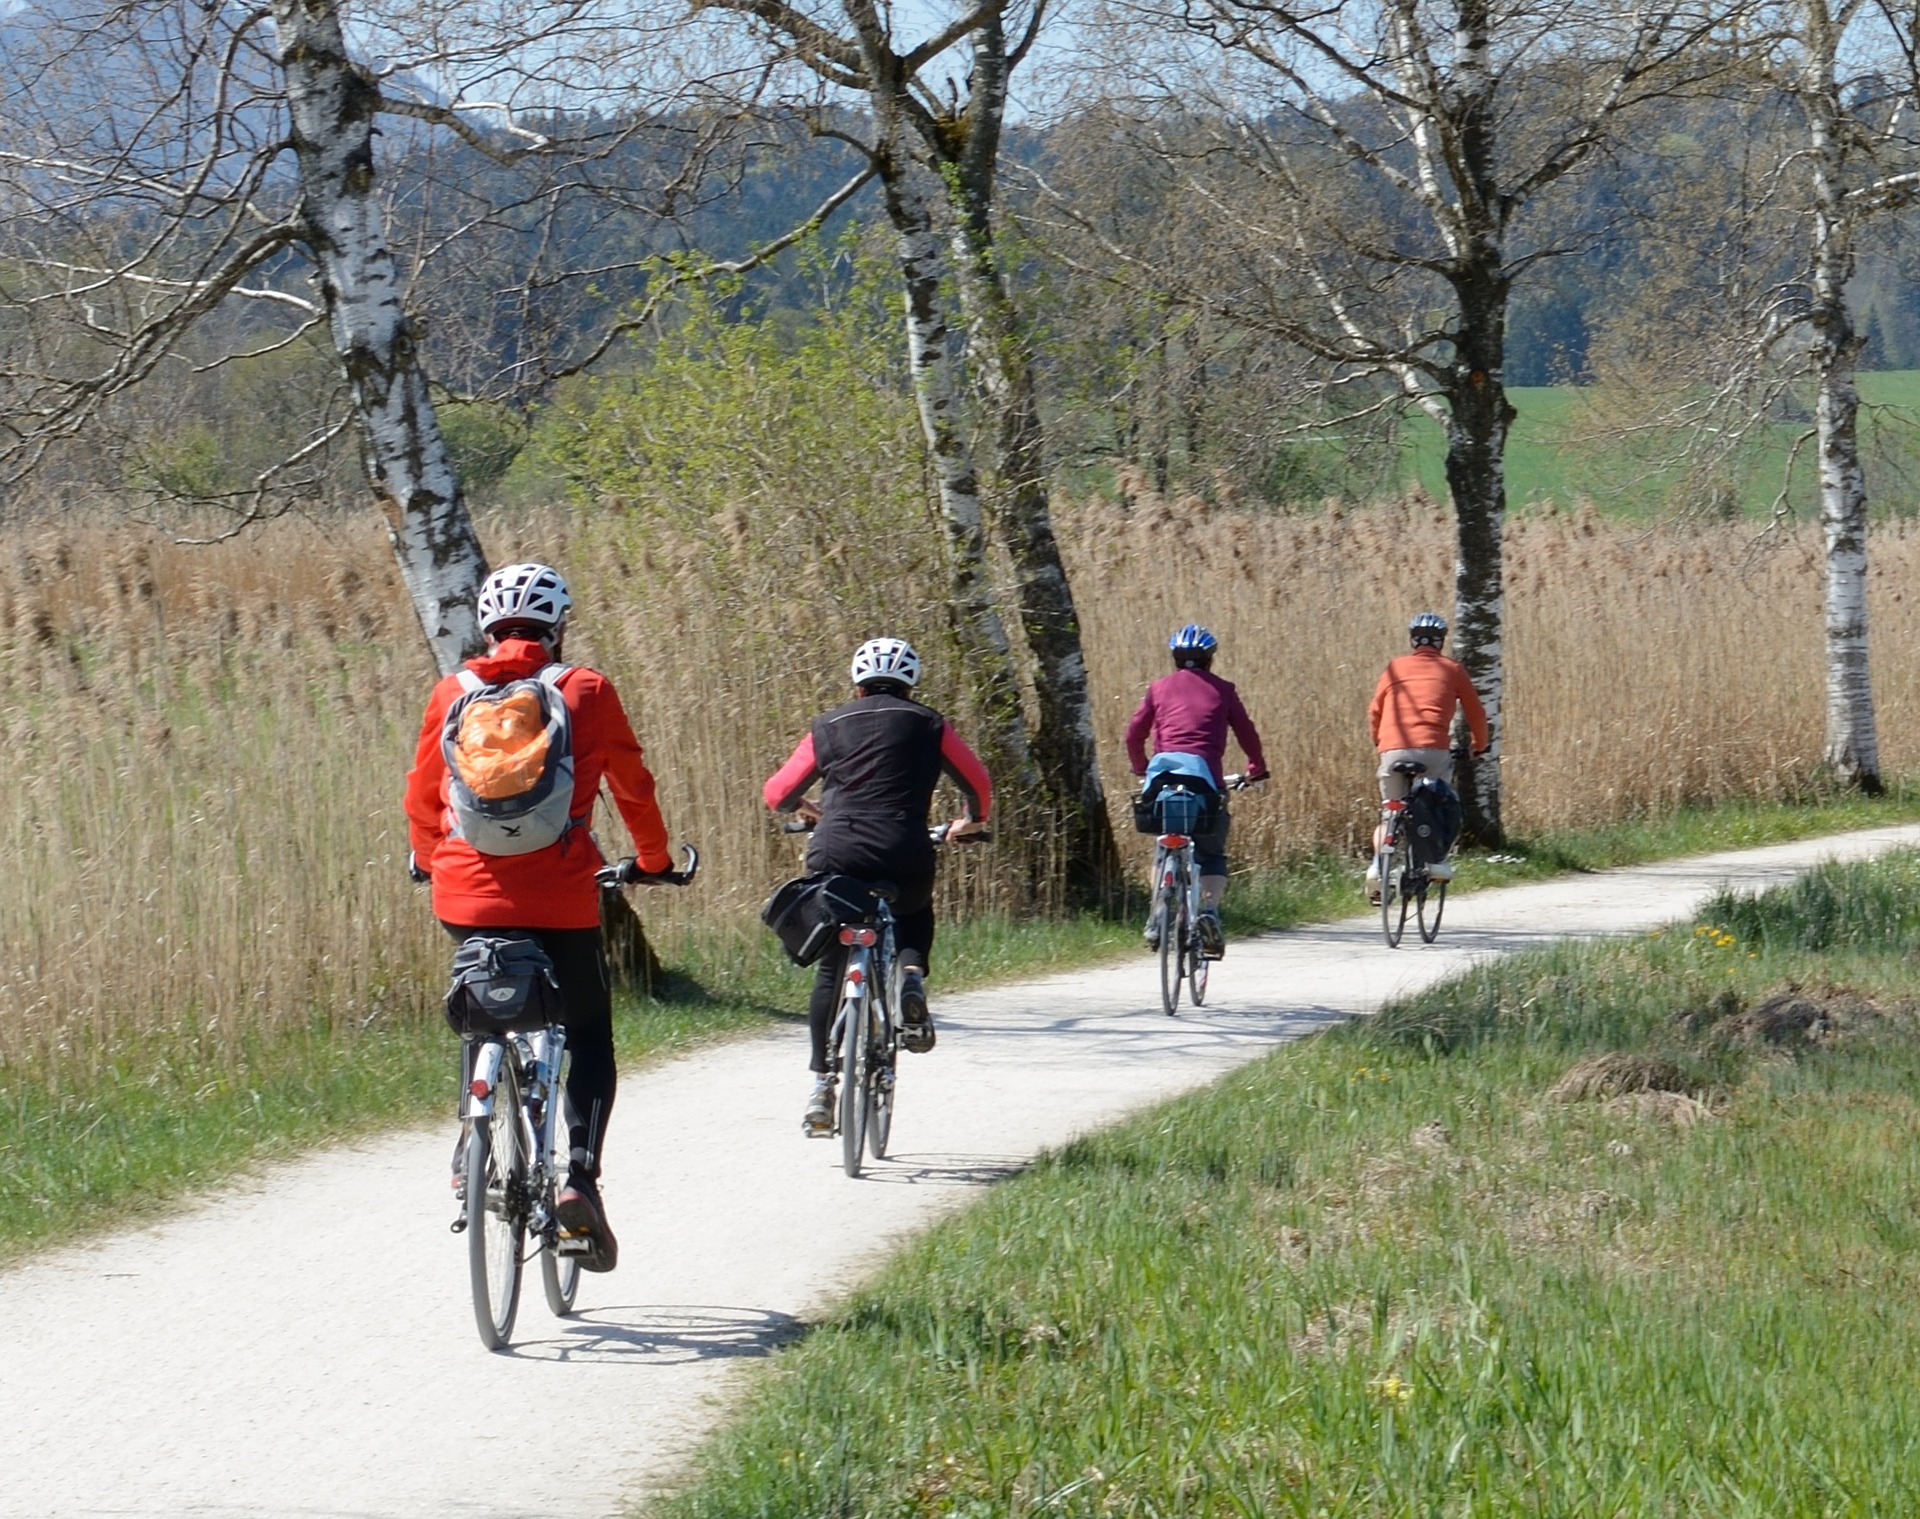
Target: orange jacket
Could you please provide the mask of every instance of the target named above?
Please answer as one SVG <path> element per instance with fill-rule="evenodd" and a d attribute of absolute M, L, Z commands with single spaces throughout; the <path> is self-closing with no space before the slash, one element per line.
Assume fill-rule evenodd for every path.
<path fill-rule="evenodd" d="M 1419 647 L 1390 661 L 1381 675 L 1369 709 L 1370 730 L 1377 750 L 1448 748 L 1456 705 L 1464 710 L 1471 732 L 1472 749 L 1477 753 L 1488 748 L 1489 736 L 1485 710 L 1463 666 L 1432 647 Z"/>
<path fill-rule="evenodd" d="M 655 799 L 655 783 L 613 684 L 596 671 L 576 666 L 559 682 L 569 715 L 575 761 L 574 819 L 581 825 L 549 848 L 518 856 L 488 856 L 449 832 L 447 770 L 440 745 L 444 719 L 463 689 L 457 675 L 444 676 L 430 694 L 404 796 L 411 845 L 417 865 L 431 872 L 433 909 L 439 920 L 462 927 L 589 928 L 600 924 L 596 870 L 606 862 L 586 827 L 603 778 L 631 834 L 642 869 L 660 870 L 672 867 L 668 836 Z M 467 662 L 467 667 L 489 683 L 531 676 L 551 662 L 544 647 L 536 641 L 508 638 L 491 653 Z"/>

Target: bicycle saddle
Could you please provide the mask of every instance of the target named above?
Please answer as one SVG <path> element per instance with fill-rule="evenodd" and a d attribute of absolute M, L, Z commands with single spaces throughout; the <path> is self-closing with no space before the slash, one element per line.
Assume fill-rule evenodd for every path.
<path fill-rule="evenodd" d="M 890 881 L 871 881 L 865 883 L 872 896 L 891 905 L 899 897 L 899 889 L 896 884 Z"/>
<path fill-rule="evenodd" d="M 1401 760 L 1395 762 L 1391 767 L 1393 773 L 1410 776 L 1417 776 L 1425 773 L 1428 767 L 1424 762 L 1412 760 Z"/>

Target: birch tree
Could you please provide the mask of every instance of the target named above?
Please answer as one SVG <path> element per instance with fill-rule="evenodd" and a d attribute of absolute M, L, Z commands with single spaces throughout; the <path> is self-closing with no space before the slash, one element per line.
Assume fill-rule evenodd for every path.
<path fill-rule="evenodd" d="M 1217 312 L 1321 361 L 1329 386 L 1378 401 L 1378 379 L 1444 430 L 1445 469 L 1456 526 L 1454 649 L 1484 699 L 1494 742 L 1485 762 L 1465 767 L 1460 779 L 1470 835 L 1490 844 L 1502 838 L 1501 754 L 1505 704 L 1503 527 L 1506 507 L 1504 452 L 1515 414 L 1503 373 L 1511 290 L 1535 263 L 1570 249 L 1528 239 L 1528 216 L 1537 202 L 1598 154 L 1629 113 L 1719 63 L 1703 46 L 1714 34 L 1716 14 L 1630 0 L 1336 0 L 1310 7 L 1256 0 L 1200 0 L 1178 9 L 1134 5 L 1120 21 L 1141 106 L 1139 140 L 1176 172 L 1234 250 L 1238 282 L 1200 285 L 1173 271 L 1138 270 L 1182 301 Z M 1117 265 L 1133 263 L 1124 245 L 1108 245 Z"/>
<path fill-rule="evenodd" d="M 414 297 L 422 272 L 454 264 L 465 283 L 448 304 L 514 309 L 526 340 L 491 364 L 468 351 L 460 365 L 522 395 L 600 358 L 639 316 L 573 325 L 563 342 L 532 317 L 533 302 L 572 289 L 604 307 L 607 288 L 645 279 L 648 227 L 700 197 L 712 154 L 739 151 L 738 118 L 694 111 L 700 80 L 674 90 L 634 80 L 630 11 L 577 0 L 529 0 L 512 8 L 404 0 L 357 9 L 350 35 L 339 0 L 264 0 L 249 7 L 182 0 L 43 0 L 0 19 L 10 136 L 0 152 L 0 316 L 15 337 L 0 365 L 0 464 L 17 472 L 43 465 L 63 448 L 88 448 L 126 397 L 175 373 L 241 363 L 326 331 L 338 361 L 345 406 L 316 394 L 308 432 L 231 500 L 235 530 L 311 495 L 319 462 L 346 433 L 357 433 L 367 481 L 386 518 L 397 563 L 436 663 L 444 671 L 480 646 L 474 603 L 487 567 L 434 408 L 425 328 Z M 381 143 L 418 164 L 444 142 L 467 156 L 458 210 L 436 221 L 413 206 L 409 257 L 393 223 L 392 182 L 381 169 Z M 554 267 L 552 229 L 570 206 L 590 198 L 600 219 L 624 220 L 637 249 L 581 268 Z M 480 289 L 481 248 L 510 235 L 531 253 L 517 281 Z M 771 251 L 761 248 L 716 267 L 750 268 Z M 475 164 L 497 167 L 499 181 L 480 184 Z"/>
<path fill-rule="evenodd" d="M 996 240 L 995 215 L 1010 78 L 1033 48 L 1046 17 L 1046 0 L 1033 0 L 1015 22 L 1008 0 L 985 0 L 931 26 L 919 40 L 900 35 L 893 10 L 865 0 L 808 9 L 781 0 L 699 0 L 709 15 L 739 15 L 771 64 L 799 67 L 827 90 L 859 96 L 872 123 L 859 144 L 873 165 L 898 245 L 911 372 L 946 522 L 962 640 L 984 688 L 996 746 L 1015 763 L 1017 780 L 1031 774 L 1061 834 L 1069 892 L 1081 901 L 1110 893 L 1120 874 L 1097 764 L 1091 703 L 1074 601 L 1051 525 L 1045 443 L 1028 340 Z M 1013 649 L 989 592 L 984 506 L 977 453 L 964 402 L 979 398 L 994 426 L 992 455 L 999 486 L 992 519 L 1011 563 L 1025 646 L 1032 658 L 1036 718 L 1030 743 L 1022 725 Z M 938 72 L 955 49 L 966 50 L 965 74 Z M 965 330 L 965 368 L 957 362 L 951 336 Z M 960 312 L 949 310 L 948 281 L 960 292 Z"/>

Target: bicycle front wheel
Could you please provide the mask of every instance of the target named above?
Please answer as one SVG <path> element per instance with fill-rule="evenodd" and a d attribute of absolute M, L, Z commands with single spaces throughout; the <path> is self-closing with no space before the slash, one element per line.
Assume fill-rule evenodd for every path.
<path fill-rule="evenodd" d="M 867 1112 L 868 1062 L 867 1009 L 865 996 L 847 998 L 841 1013 L 842 1039 L 839 1102 L 839 1120 L 843 1149 L 843 1169 L 849 1178 L 860 1176 Z"/>
<path fill-rule="evenodd" d="M 481 1340 L 490 1351 L 507 1347 L 517 1312 L 521 1284 L 528 1160 L 522 1136 L 519 1086 L 510 1059 L 502 1063 L 489 1117 L 472 1121 L 466 1160 L 467 1235 L 474 1315 Z"/>
<path fill-rule="evenodd" d="M 1170 887 L 1163 887 L 1158 911 L 1160 915 L 1160 979 L 1163 1007 L 1167 1016 L 1175 1016 L 1178 1004 L 1181 980 L 1185 970 L 1190 925 L 1187 914 L 1184 886 L 1177 881 Z"/>
<path fill-rule="evenodd" d="M 1423 941 L 1430 944 L 1435 941 L 1440 927 L 1447 889 L 1447 881 L 1430 881 L 1429 886 L 1418 895 L 1417 902 L 1419 931 Z"/>
<path fill-rule="evenodd" d="M 578 1257 L 560 1257 L 554 1244 L 549 1242 L 541 1251 L 541 1266 L 544 1291 L 549 1308 L 556 1317 L 568 1317 L 573 1311 L 581 1272 Z"/>
<path fill-rule="evenodd" d="M 1207 958 L 1196 926 L 1191 936 L 1188 951 L 1187 980 L 1189 996 L 1194 1007 L 1199 1008 L 1204 1004 L 1209 978 L 1211 961 Z"/>
<path fill-rule="evenodd" d="M 1403 838 L 1395 840 L 1388 851 L 1384 852 L 1384 866 L 1381 878 L 1381 910 L 1384 936 L 1389 947 L 1397 947 L 1402 939 L 1409 909 L 1408 877 L 1411 872 L 1411 858 L 1409 844 Z"/>

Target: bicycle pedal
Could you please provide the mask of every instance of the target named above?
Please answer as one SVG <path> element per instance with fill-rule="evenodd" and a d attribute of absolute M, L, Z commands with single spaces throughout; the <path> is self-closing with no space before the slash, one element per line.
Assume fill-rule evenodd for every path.
<path fill-rule="evenodd" d="M 468 1220 L 464 1213 L 451 1222 L 450 1232 L 456 1234 L 464 1233 L 468 1226 Z"/>
<path fill-rule="evenodd" d="M 561 1234 L 557 1239 L 554 1248 L 557 1255 L 563 1257 L 576 1257 L 590 1255 L 593 1250 L 593 1242 L 590 1236 Z"/>

